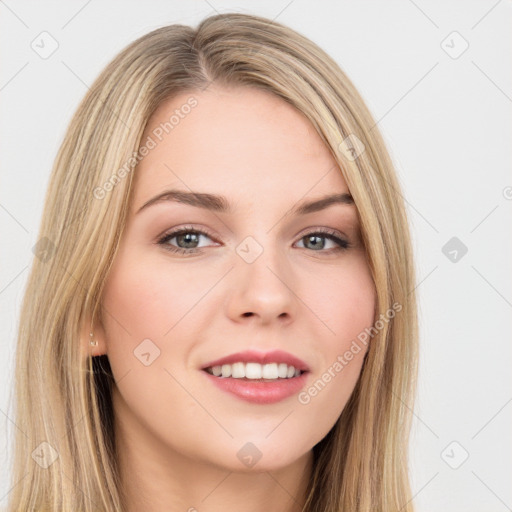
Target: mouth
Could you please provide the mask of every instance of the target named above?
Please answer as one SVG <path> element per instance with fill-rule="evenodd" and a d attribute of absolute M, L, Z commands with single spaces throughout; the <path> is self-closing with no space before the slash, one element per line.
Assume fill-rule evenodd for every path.
<path fill-rule="evenodd" d="M 239 362 L 231 364 L 216 365 L 204 368 L 202 372 L 210 383 L 229 396 L 252 404 L 265 405 L 275 404 L 286 399 L 290 398 L 298 393 L 306 386 L 310 370 L 301 370 L 285 363 L 272 363 L 262 364 L 251 362 L 247 363 Z"/>
<path fill-rule="evenodd" d="M 310 372 L 310 368 L 303 360 L 287 352 L 280 350 L 274 350 L 266 353 L 255 350 L 246 350 L 210 362 L 202 366 L 201 370 L 209 382 L 229 396 L 255 404 L 273 404 L 297 394 L 306 385 Z"/>

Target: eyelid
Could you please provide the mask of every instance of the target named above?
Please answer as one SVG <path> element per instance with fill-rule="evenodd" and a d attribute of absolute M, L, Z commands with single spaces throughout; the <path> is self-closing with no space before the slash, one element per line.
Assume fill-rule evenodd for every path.
<path fill-rule="evenodd" d="M 315 226 L 306 228 L 298 233 L 295 237 L 301 238 L 310 234 L 320 233 L 332 235 L 344 239 L 348 241 L 348 236 L 339 230 L 334 228 L 317 226 L 316 228 Z"/>
<path fill-rule="evenodd" d="M 215 241 L 216 235 L 206 228 L 202 227 L 197 227 L 191 224 L 169 229 L 165 231 L 161 234 L 156 237 L 156 243 L 161 243 L 162 240 L 168 237 L 173 238 L 179 235 L 184 232 L 197 232 L 208 237 Z"/>

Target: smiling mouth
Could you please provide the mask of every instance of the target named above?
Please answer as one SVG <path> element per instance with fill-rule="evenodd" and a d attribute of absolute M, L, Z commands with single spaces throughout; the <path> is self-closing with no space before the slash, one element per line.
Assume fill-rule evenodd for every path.
<path fill-rule="evenodd" d="M 239 361 L 232 364 L 225 364 L 205 367 L 201 370 L 205 373 L 207 379 L 220 389 L 237 398 L 253 404 L 266 405 L 277 403 L 292 396 L 300 391 L 306 384 L 310 371 L 305 368 L 296 368 L 290 364 L 273 362 L 266 364 L 261 364 L 252 362 L 244 363 Z"/>

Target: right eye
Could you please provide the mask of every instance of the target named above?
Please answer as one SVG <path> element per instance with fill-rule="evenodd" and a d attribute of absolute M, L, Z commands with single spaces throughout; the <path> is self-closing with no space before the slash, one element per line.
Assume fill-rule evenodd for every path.
<path fill-rule="evenodd" d="M 211 238 L 211 235 L 207 231 L 189 227 L 183 227 L 171 231 L 163 235 L 157 242 L 160 245 L 164 247 L 164 249 L 174 253 L 187 254 L 202 252 L 197 246 L 201 237 Z M 169 242 L 175 238 L 177 246 Z M 183 245 L 183 247 L 178 246 Z"/>

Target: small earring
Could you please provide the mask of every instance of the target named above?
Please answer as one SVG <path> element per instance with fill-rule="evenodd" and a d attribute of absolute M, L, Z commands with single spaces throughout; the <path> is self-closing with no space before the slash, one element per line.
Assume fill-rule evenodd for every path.
<path fill-rule="evenodd" d="M 90 332 L 90 339 L 89 344 L 92 346 L 97 346 L 98 344 L 97 340 L 93 340 L 93 334 L 94 333 Z"/>

